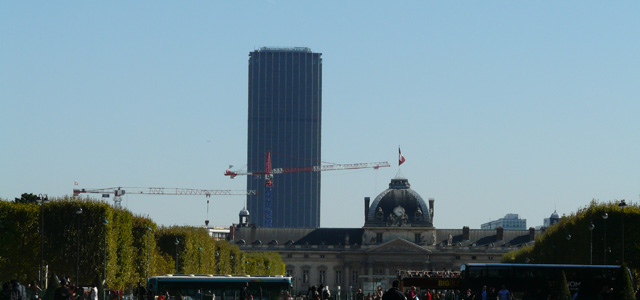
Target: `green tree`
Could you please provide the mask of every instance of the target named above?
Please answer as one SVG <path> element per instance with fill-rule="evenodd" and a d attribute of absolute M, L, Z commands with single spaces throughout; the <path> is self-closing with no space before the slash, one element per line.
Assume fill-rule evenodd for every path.
<path fill-rule="evenodd" d="M 631 204 L 623 210 L 618 205 L 618 201 L 599 203 L 594 200 L 589 205 L 568 216 L 563 216 L 558 223 L 544 230 L 542 234 L 537 237 L 534 245 L 525 247 L 513 252 L 503 255 L 502 262 L 524 263 L 528 261 L 534 263 L 583 264 L 589 264 L 592 256 L 593 264 L 611 264 L 621 264 L 622 250 L 622 230 L 624 226 L 624 245 L 625 261 L 629 264 L 633 277 L 638 278 L 638 271 L 640 267 L 640 231 L 634 229 L 633 224 L 640 224 L 640 206 Z M 588 230 L 591 222 L 596 226 L 592 230 Z M 602 217 L 605 212 L 609 216 L 605 221 Z"/>
<path fill-rule="evenodd" d="M 2 201 L 0 204 L 0 268 L 0 282 L 5 282 L 15 278 L 25 283 L 28 279 L 38 278 L 38 272 L 40 263 L 39 259 L 33 259 L 39 256 L 40 247 L 39 220 L 39 207 L 35 205 Z"/>
<path fill-rule="evenodd" d="M 15 198 L 14 202 L 16 203 L 27 204 L 36 204 L 39 197 L 38 196 L 31 193 L 23 193 L 20 198 Z"/>
<path fill-rule="evenodd" d="M 619 280 L 616 281 L 616 285 L 614 288 L 615 298 L 622 300 L 636 300 L 633 289 L 632 280 L 629 274 L 627 265 L 622 263 L 622 267 L 618 275 Z"/>
<path fill-rule="evenodd" d="M 40 245 L 40 222 L 44 220 L 43 241 L 44 265 L 48 267 L 50 273 L 72 276 L 76 275 L 76 265 L 79 257 L 79 284 L 84 285 L 97 284 L 101 289 L 103 280 L 111 289 L 125 289 L 145 280 L 147 274 L 147 256 L 149 260 L 149 276 L 173 273 L 204 274 L 245 274 L 284 275 L 284 264 L 277 253 L 269 252 L 249 255 L 227 241 L 215 241 L 204 228 L 186 227 L 158 227 L 151 219 L 133 215 L 130 211 L 112 207 L 108 204 L 94 199 L 81 200 L 76 198 L 64 197 L 53 199 L 43 206 L 0 200 L 0 276 L 0 282 L 15 278 L 25 281 L 38 277 L 39 261 Z M 177 253 L 179 269 L 175 271 L 175 258 Z M 176 251 L 175 239 L 180 242 Z M 81 215 L 75 212 L 82 207 Z"/>
<path fill-rule="evenodd" d="M 557 288 L 557 290 L 553 292 L 557 293 L 557 298 L 555 299 L 563 300 L 567 300 L 571 299 L 571 295 L 568 284 L 566 276 L 566 273 L 562 270 L 559 275 L 559 285 L 555 288 Z"/>

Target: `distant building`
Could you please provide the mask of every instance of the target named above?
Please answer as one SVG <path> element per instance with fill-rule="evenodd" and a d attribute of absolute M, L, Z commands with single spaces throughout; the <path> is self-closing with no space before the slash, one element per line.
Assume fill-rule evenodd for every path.
<path fill-rule="evenodd" d="M 215 240 L 228 240 L 229 238 L 230 233 L 230 229 L 226 227 L 206 227 L 206 229 L 210 237 L 211 237 Z"/>
<path fill-rule="evenodd" d="M 554 211 L 550 218 L 545 218 L 543 223 L 543 227 L 546 228 L 547 228 L 559 222 L 560 218 L 557 212 L 558 211 Z"/>
<path fill-rule="evenodd" d="M 500 219 L 481 224 L 481 229 L 495 229 L 501 226 L 505 230 L 526 230 L 526 219 L 520 219 L 518 214 L 508 214 L 504 216 L 506 217 Z"/>
<path fill-rule="evenodd" d="M 285 265 L 286 275 L 293 277 L 293 294 L 306 294 L 311 286 L 328 285 L 334 296 L 339 290 L 344 294 L 363 289 L 365 294 L 370 293 L 379 285 L 384 289 L 389 289 L 399 270 L 431 270 L 443 273 L 447 270 L 460 270 L 461 264 L 469 262 L 484 263 L 499 263 L 503 255 L 520 247 L 533 244 L 538 233 L 533 227 L 526 230 L 505 230 L 501 227 L 491 230 L 471 229 L 467 226 L 457 229 L 436 229 L 433 225 L 435 199 L 431 198 L 426 201 L 411 187 L 407 178 L 393 178 L 387 188 L 372 201 L 368 196 L 364 200 L 364 225 L 359 228 L 265 228 L 246 223 L 248 212 L 242 210 L 239 215 L 240 223 L 231 227 L 230 242 L 239 246 L 241 250 L 249 252 L 274 251 L 280 254 Z"/>
<path fill-rule="evenodd" d="M 271 151 L 272 168 L 288 168 L 321 165 L 322 71 L 321 53 L 314 53 L 308 48 L 276 48 L 264 47 L 249 54 L 248 127 L 247 170 L 251 172 L 261 172 L 265 170 L 266 152 Z M 320 226 L 320 207 L 321 177 L 320 172 L 299 172 L 297 173 L 277 174 L 273 179 L 271 214 L 272 227 L 289 228 L 316 228 Z M 247 196 L 247 208 L 251 213 L 252 223 L 265 227 L 265 179 L 259 175 L 252 175 L 247 177 L 247 189 L 256 190 L 258 194 Z"/>

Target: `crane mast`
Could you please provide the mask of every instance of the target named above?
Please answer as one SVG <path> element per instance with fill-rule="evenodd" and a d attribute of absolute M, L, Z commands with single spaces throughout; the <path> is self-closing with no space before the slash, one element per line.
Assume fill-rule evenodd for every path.
<path fill-rule="evenodd" d="M 276 174 L 292 173 L 309 172 L 315 172 L 356 169 L 371 168 L 376 170 L 382 167 L 390 167 L 391 165 L 387 162 L 358 163 L 348 164 L 336 164 L 313 166 L 281 168 L 272 168 L 271 161 L 271 152 L 267 150 L 265 164 L 265 168 L 263 172 L 243 172 L 226 170 L 224 175 L 228 176 L 232 179 L 238 176 L 246 176 L 250 175 L 259 176 L 264 175 L 265 182 L 264 217 L 264 227 L 272 227 L 272 201 L 273 175 Z"/>

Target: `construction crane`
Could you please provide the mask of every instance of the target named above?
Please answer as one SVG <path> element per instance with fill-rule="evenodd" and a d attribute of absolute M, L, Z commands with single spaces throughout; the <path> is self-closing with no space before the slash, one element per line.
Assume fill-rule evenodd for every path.
<path fill-rule="evenodd" d="M 101 194 L 105 195 L 112 194 L 114 195 L 114 207 L 121 207 L 122 196 L 127 192 L 131 194 L 168 195 L 204 195 L 209 198 L 212 195 L 256 195 L 256 190 L 219 190 L 199 189 L 177 188 L 147 187 L 110 187 L 112 188 L 89 189 L 73 189 L 73 195 L 74 197 L 80 194 L 85 193 Z"/>
<path fill-rule="evenodd" d="M 309 172 L 315 172 L 341 170 L 359 169 L 368 168 L 378 169 L 381 167 L 390 167 L 389 162 L 358 163 L 350 164 L 337 164 L 314 166 L 282 168 L 272 168 L 271 161 L 271 153 L 269 150 L 266 155 L 265 168 L 264 172 L 243 172 L 226 170 L 224 175 L 228 176 L 232 179 L 238 176 L 245 175 L 264 175 L 265 181 L 265 190 L 264 194 L 265 198 L 264 205 L 264 227 L 272 227 L 272 198 L 273 176 L 275 174 Z"/>

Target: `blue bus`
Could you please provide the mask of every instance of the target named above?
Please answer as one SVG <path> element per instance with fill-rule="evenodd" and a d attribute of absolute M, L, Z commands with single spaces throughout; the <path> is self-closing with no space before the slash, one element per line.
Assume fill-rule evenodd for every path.
<path fill-rule="evenodd" d="M 503 284 L 517 299 L 545 299 L 556 296 L 562 288 L 563 274 L 572 295 L 578 290 L 590 294 L 599 293 L 604 289 L 610 289 L 616 286 L 616 281 L 621 273 L 621 265 L 581 265 L 559 264 L 507 264 L 495 263 L 491 264 L 473 263 L 468 263 L 461 266 L 462 291 L 469 289 L 478 296 L 482 292 L 482 287 L 486 286 L 488 290 L 494 289 L 498 291 Z"/>
<path fill-rule="evenodd" d="M 148 293 L 152 295 L 158 300 L 239 300 L 242 289 L 248 282 L 248 291 L 253 300 L 289 300 L 290 296 L 291 282 L 291 277 L 277 276 L 222 275 L 166 275 L 162 276 L 156 276 L 148 278 L 147 287 Z"/>

